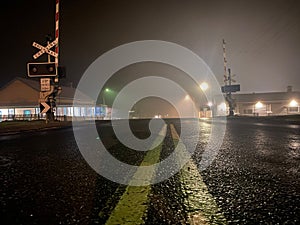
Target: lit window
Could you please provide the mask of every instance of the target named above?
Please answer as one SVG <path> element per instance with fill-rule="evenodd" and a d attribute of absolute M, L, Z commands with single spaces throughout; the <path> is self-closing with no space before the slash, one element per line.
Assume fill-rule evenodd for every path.
<path fill-rule="evenodd" d="M 298 107 L 289 107 L 289 112 L 295 113 L 293 112 L 298 112 Z"/>

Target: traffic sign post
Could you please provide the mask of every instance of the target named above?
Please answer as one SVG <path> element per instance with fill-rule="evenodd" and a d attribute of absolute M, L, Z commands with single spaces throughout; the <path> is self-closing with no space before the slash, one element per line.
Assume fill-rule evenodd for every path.
<path fill-rule="evenodd" d="M 232 77 L 236 75 L 231 75 L 231 71 L 229 67 L 228 70 L 228 76 L 227 73 L 227 69 L 226 50 L 226 43 L 224 39 L 223 40 L 223 52 L 224 70 L 224 83 L 225 85 L 221 87 L 222 93 L 225 93 L 226 95 L 226 101 L 228 102 L 229 106 L 229 116 L 233 116 L 234 115 L 235 101 L 232 97 L 232 92 L 235 92 L 240 91 L 240 85 L 232 85 L 232 83 L 236 82 Z"/>
<path fill-rule="evenodd" d="M 33 55 L 33 58 L 36 59 L 45 54 L 48 56 L 47 62 L 27 63 L 27 75 L 32 78 L 40 77 L 40 96 L 39 100 L 40 106 L 40 113 L 46 113 L 46 122 L 54 120 L 54 107 L 56 107 L 56 96 L 60 94 L 62 89 L 59 85 L 59 78 L 65 77 L 65 68 L 60 66 L 59 65 L 59 47 L 58 49 L 59 41 L 59 0 L 55 0 L 56 4 L 55 19 L 55 40 L 51 42 L 51 38 L 48 34 L 47 44 L 48 45 L 44 46 L 35 42 L 32 43 L 32 46 L 38 49 L 39 51 Z M 51 62 L 51 57 L 54 57 L 54 62 Z M 55 50 L 50 50 L 55 47 Z"/>
<path fill-rule="evenodd" d="M 41 102 L 40 105 L 40 113 L 47 113 L 51 107 L 50 106 L 50 105 L 45 102 Z"/>
<path fill-rule="evenodd" d="M 50 91 L 51 89 L 51 87 L 50 78 L 41 78 L 40 81 L 40 86 L 41 88 L 39 89 L 43 92 Z"/>
<path fill-rule="evenodd" d="M 223 93 L 236 92 L 240 91 L 240 85 L 238 84 L 236 85 L 226 85 L 221 87 L 222 94 Z"/>
<path fill-rule="evenodd" d="M 232 97 L 232 93 L 240 91 L 240 84 L 232 85 L 232 82 L 236 82 L 236 81 L 232 79 L 231 70 L 232 69 L 228 68 L 228 77 L 226 81 L 225 80 L 225 85 L 221 87 L 221 91 L 226 94 L 226 96 L 225 98 L 229 105 L 229 116 L 233 116 L 234 114 L 235 105 L 235 101 Z M 229 84 L 228 86 L 227 84 L 227 80 Z"/>

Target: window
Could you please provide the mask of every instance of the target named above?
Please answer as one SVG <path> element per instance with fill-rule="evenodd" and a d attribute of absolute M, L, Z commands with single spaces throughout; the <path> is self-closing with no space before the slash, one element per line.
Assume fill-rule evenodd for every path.
<path fill-rule="evenodd" d="M 288 107 L 288 111 L 294 113 L 299 112 L 299 107 Z"/>
<path fill-rule="evenodd" d="M 244 114 L 252 114 L 253 112 L 253 110 L 251 109 L 244 109 Z"/>

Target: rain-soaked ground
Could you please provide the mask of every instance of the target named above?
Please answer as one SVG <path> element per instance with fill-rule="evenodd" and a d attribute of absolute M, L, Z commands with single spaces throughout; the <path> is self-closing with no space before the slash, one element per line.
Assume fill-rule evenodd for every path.
<path fill-rule="evenodd" d="M 133 191 L 127 186 L 110 181 L 94 172 L 85 161 L 79 151 L 71 128 L 57 130 L 0 136 L 0 224 L 124 224 L 132 217 L 126 224 L 189 224 L 193 222 L 200 224 L 300 224 L 300 126 L 267 122 L 254 123 L 247 120 L 228 120 L 226 128 L 226 133 L 221 147 L 215 160 L 204 171 L 198 171 L 197 166 L 201 161 L 204 148 L 210 136 L 211 126 L 210 122 L 200 122 L 200 137 L 192 160 L 179 172 L 165 181 L 152 185 L 147 188 Z M 98 123 L 98 128 L 102 140 L 117 159 L 136 165 L 142 163 L 147 153 L 130 150 L 118 142 L 109 123 Z M 168 120 L 167 136 L 163 142 L 160 158 L 164 159 L 173 152 L 176 145 L 170 124 L 174 125 L 180 135 L 178 120 Z M 145 138 L 149 133 L 146 120 L 132 122 L 132 129 L 139 138 Z M 192 135 L 183 140 L 185 144 L 195 139 Z M 185 127 L 190 121 L 182 120 Z M 128 210 L 119 212 L 126 206 Z M 80 129 L 88 129 L 87 125 Z M 121 215 L 128 215 L 125 219 Z M 118 219 L 123 222 L 116 223 Z"/>

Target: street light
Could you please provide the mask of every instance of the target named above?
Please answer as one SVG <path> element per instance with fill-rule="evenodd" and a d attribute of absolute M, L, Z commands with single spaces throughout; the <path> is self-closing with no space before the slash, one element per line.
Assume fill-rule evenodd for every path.
<path fill-rule="evenodd" d="M 202 91 L 206 91 L 209 87 L 207 83 L 206 82 L 202 82 L 200 85 L 200 87 Z"/>
<path fill-rule="evenodd" d="M 205 93 L 206 98 L 208 101 L 207 105 L 204 108 L 208 106 L 210 111 L 211 111 L 211 116 L 213 116 L 214 115 L 213 108 L 212 109 L 213 104 L 212 102 L 214 101 L 212 97 L 212 91 L 207 82 L 203 82 L 199 85 L 201 89 L 203 92 L 207 92 Z M 207 89 L 208 90 L 208 94 L 207 91 Z"/>
<path fill-rule="evenodd" d="M 205 95 L 207 99 L 207 100 L 211 101 L 212 99 L 212 91 L 210 87 L 207 82 L 203 82 L 199 85 L 201 89 L 203 92 L 206 92 Z M 206 91 L 209 89 L 209 90 L 207 93 Z"/>
<path fill-rule="evenodd" d="M 108 88 L 105 88 L 103 92 L 102 93 L 102 101 L 103 105 L 106 105 L 105 98 L 105 93 L 109 93 L 113 91 L 112 90 Z"/>
<path fill-rule="evenodd" d="M 196 118 L 196 115 L 195 110 L 197 110 L 196 108 L 196 104 L 195 97 L 194 97 L 191 95 L 187 94 L 184 98 L 183 100 L 184 104 L 182 106 L 184 107 L 183 110 L 186 114 L 186 115 L 193 116 L 191 117 Z"/>
<path fill-rule="evenodd" d="M 186 101 L 191 99 L 190 96 L 191 95 L 186 95 L 185 98 Z"/>

